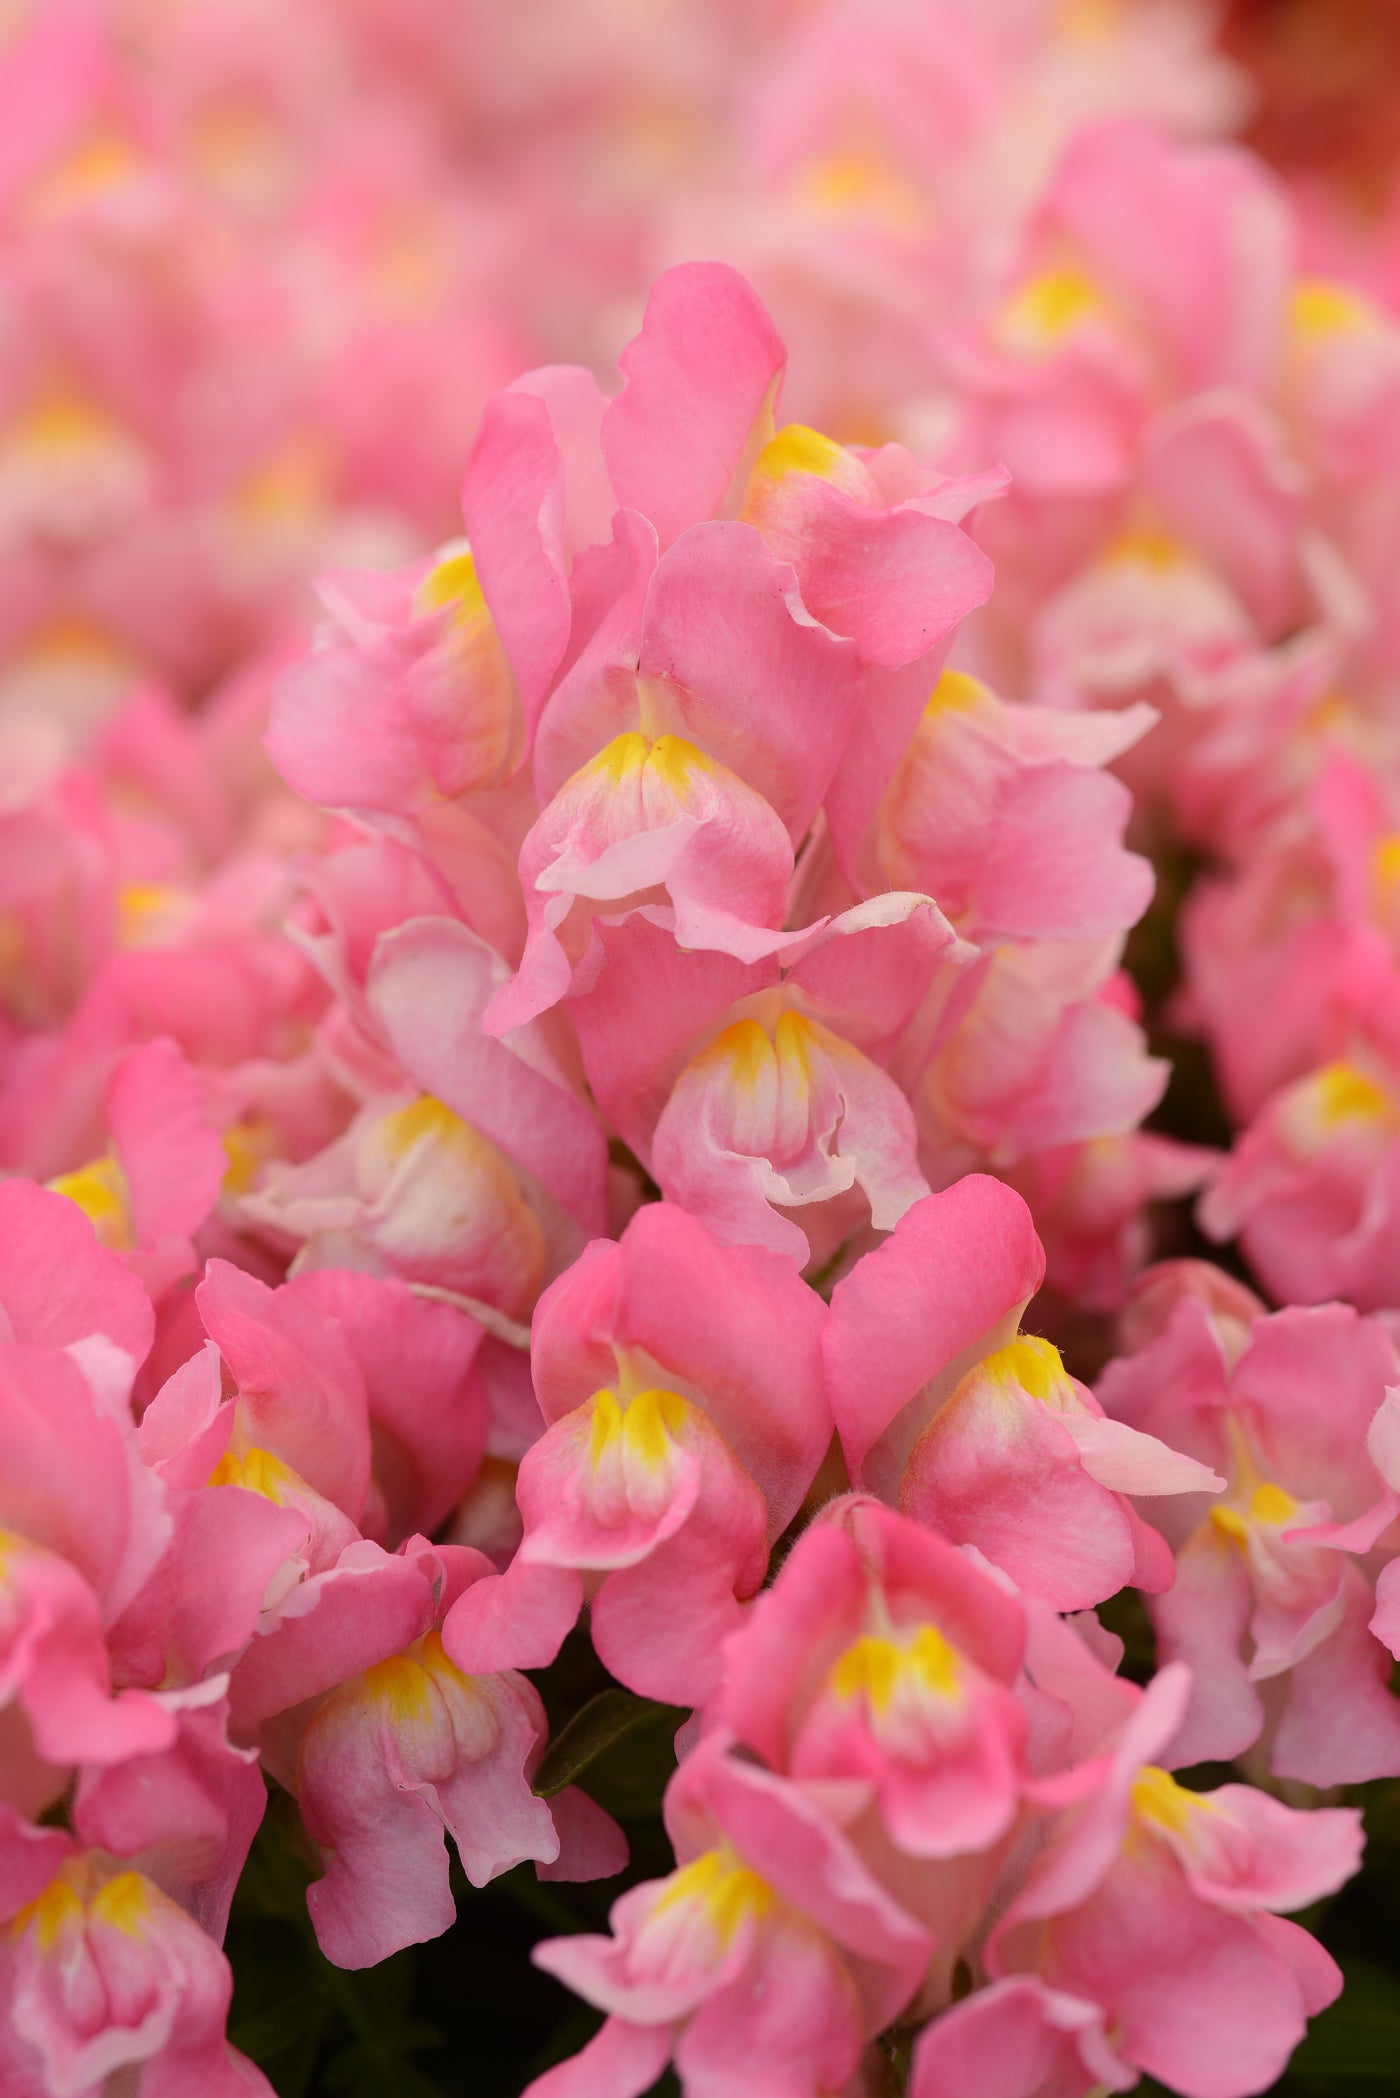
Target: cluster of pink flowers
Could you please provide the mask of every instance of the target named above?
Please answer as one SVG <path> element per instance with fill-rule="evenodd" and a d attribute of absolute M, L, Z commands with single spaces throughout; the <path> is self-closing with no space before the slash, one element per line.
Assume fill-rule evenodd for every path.
<path fill-rule="evenodd" d="M 606 2016 L 594 2039 L 529 2086 L 535 2098 L 640 2098 L 671 2063 L 689 2098 L 868 2098 L 897 2069 L 909 2098 L 1085 2098 L 1153 2076 L 1187 2098 L 1263 2092 L 1342 1978 L 1318 1940 L 1282 1917 L 1335 1893 L 1360 1864 L 1360 1812 L 1317 1795 L 1400 1772 L 1400 799 L 1400 327 L 1380 263 L 1362 288 L 1337 225 L 1230 142 L 1245 91 L 1186 4 L 853 0 L 801 10 L 673 5 L 639 41 L 628 6 L 477 8 L 482 63 L 448 0 L 64 4 L 34 4 L 0 49 L 0 1368 L 0 2090 L 17 2098 L 238 2098 L 272 2087 L 227 2041 L 226 1919 L 272 1784 L 291 1797 L 322 1867 L 306 1901 L 325 1958 L 358 1970 L 453 1925 L 447 1837 L 475 1888 L 528 1861 L 544 1880 L 608 1880 L 628 1866 L 627 1835 L 582 1785 L 537 1782 L 550 1730 L 536 1683 L 578 1626 L 617 1685 L 684 1710 L 664 1812 L 677 1869 L 620 1896 L 610 1934 L 549 1939 L 536 1960 Z M 1146 1026 L 1205 1040 L 1236 1140 L 1228 1154 L 1147 1126 L 1171 1075 Z M 1123 957 L 1154 896 L 1154 857 L 1184 892 L 1170 1012 L 1149 1014 Z M 1153 1204 L 1183 1197 L 1279 1307 L 1204 1259 L 1157 1260 Z M 1095 1611 L 1126 1589 L 1146 1596 L 1160 1667 L 1141 1687 Z M 1056 1348 L 1115 1318 L 1093 1390 Z M 598 375 L 656 263 L 660 270 L 614 374 Z M 1199 1789 L 1205 1760 L 1251 1780 Z"/>

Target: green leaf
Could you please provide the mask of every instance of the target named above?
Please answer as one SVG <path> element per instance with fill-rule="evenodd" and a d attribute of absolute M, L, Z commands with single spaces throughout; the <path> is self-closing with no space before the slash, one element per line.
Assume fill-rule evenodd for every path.
<path fill-rule="evenodd" d="M 301 2098 L 307 2092 L 329 2015 L 329 2003 L 318 1981 L 300 1981 L 293 1966 L 291 1985 L 279 1992 L 271 1975 L 261 1975 L 250 1985 L 250 1961 L 240 1960 L 237 1995 L 228 2028 L 230 2042 L 263 2069 L 281 2098 Z"/>
<path fill-rule="evenodd" d="M 1156 1668 L 1155 1636 L 1143 1597 L 1131 1588 L 1123 1590 L 1098 1607 L 1097 1614 L 1102 1625 L 1123 1641 L 1124 1651 L 1119 1672 L 1128 1679 L 1140 1683 L 1150 1680 Z"/>
<path fill-rule="evenodd" d="M 323 2075 L 326 2090 L 351 2094 L 351 2098 L 385 2098 L 391 2091 L 394 2098 L 444 2098 L 442 2086 L 413 2066 L 406 2055 L 440 2037 L 435 2033 L 425 2040 L 411 2029 L 404 2035 L 396 2036 L 394 2044 L 372 2045 L 357 2043 L 337 2051 Z"/>
<path fill-rule="evenodd" d="M 320 1952 L 306 1907 L 310 1847 L 293 1800 L 275 1789 L 236 1892 L 227 1945 L 236 1980 L 229 2026 L 230 2040 L 265 2071 L 279 2098 L 311 2098 L 312 2093 L 345 2092 L 353 2098 L 444 2098 L 442 2087 L 418 2069 L 411 2058 L 441 2046 L 443 2032 L 415 2014 L 415 1947 L 410 1947 L 368 1970 L 349 1972 L 336 1967 Z"/>
<path fill-rule="evenodd" d="M 537 1770 L 534 1787 L 536 1794 L 547 1799 L 573 1783 L 623 1741 L 645 1728 L 667 1722 L 672 1732 L 685 1716 L 682 1709 L 637 1696 L 613 1685 L 597 1694 L 575 1713 L 549 1747 Z"/>
<path fill-rule="evenodd" d="M 1363 1807 L 1367 1839 L 1367 1865 L 1375 1866 L 1377 1852 L 1383 1850 L 1400 1850 L 1400 1784 L 1392 1779 L 1355 1787 L 1350 1796 L 1353 1801 Z"/>
<path fill-rule="evenodd" d="M 1348 1955 L 1342 1961 L 1346 1983 L 1340 2000 L 1313 2020 L 1289 2067 L 1288 2085 L 1322 2098 L 1375 2098 L 1390 2097 L 1400 2086 L 1400 1982 L 1395 1973 L 1365 1959 Z"/>

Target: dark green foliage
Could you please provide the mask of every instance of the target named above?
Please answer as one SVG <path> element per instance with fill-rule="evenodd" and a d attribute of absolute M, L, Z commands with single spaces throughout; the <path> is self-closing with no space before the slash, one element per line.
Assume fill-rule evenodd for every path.
<path fill-rule="evenodd" d="M 534 1790 L 546 1799 L 591 1772 L 594 1780 L 586 1787 L 619 1816 L 654 1813 L 658 1810 L 657 1779 L 662 1788 L 676 1762 L 670 1740 L 686 1716 L 683 1710 L 658 1704 L 614 1685 L 599 1692 L 571 1718 L 552 1741 L 536 1773 Z"/>

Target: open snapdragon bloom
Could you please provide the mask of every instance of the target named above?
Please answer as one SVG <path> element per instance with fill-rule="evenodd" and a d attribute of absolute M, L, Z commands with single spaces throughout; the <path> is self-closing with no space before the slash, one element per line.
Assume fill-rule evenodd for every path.
<path fill-rule="evenodd" d="M 233 1979 L 219 1949 L 186 1913 L 145 1876 L 106 1856 L 76 1850 L 58 1839 L 55 1875 L 7 1921 L 1 1984 L 6 2006 L 2 2064 L 18 2088 L 89 2090 L 114 2076 L 139 2075 L 141 2089 L 172 2094 L 193 2083 L 221 2097 L 273 2089 L 251 2063 L 230 2048 L 223 2034 Z"/>
<path fill-rule="evenodd" d="M 643 1694 L 694 1705 L 714 1682 L 722 1641 L 744 1618 L 743 1602 L 761 1585 L 770 1549 L 796 1513 L 831 1440 L 818 1351 L 823 1307 L 785 1259 L 764 1250 L 719 1245 L 698 1221 L 668 1203 L 642 1208 L 617 1243 L 597 1242 L 543 1300 L 536 1317 L 532 1366 L 544 1429 L 522 1461 L 517 1489 L 525 1536 L 507 1573 L 468 1590 L 443 1629 L 447 1653 L 467 1670 L 551 1661 L 588 1597 L 593 1640 L 615 1676 Z"/>
<path fill-rule="evenodd" d="M 797 1790 L 776 1783 L 757 1768 L 726 1757 L 720 1734 L 696 1749 L 667 1790 L 667 1821 L 681 1864 L 667 1879 L 635 1888 L 613 1907 L 611 1938 L 584 1936 L 546 1941 L 536 1959 L 608 2013 L 607 2022 L 583 2053 L 532 2083 L 533 2098 L 560 2098 L 604 2088 L 640 2094 L 672 2057 L 682 2076 L 702 2078 L 715 2092 L 739 2094 L 757 2073 L 787 2078 L 794 2088 L 837 2088 L 858 2061 L 864 2038 L 885 2025 L 910 1997 L 930 1947 L 925 1933 L 880 1886 L 845 1839 Z"/>
<path fill-rule="evenodd" d="M 1155 1438 L 1105 1417 L 1094 1396 L 1068 1376 L 1055 1346 L 1018 1328 L 1043 1272 L 1043 1258 L 1024 1204 L 1012 1191 L 979 1175 L 916 1205 L 888 1240 L 836 1286 L 823 1343 L 834 1414 L 853 1479 L 955 1543 L 974 1546 L 1026 1589 L 1063 1611 L 1088 1607 L 1128 1582 L 1151 1591 L 1171 1584 L 1166 1542 L 1136 1513 L 1130 1497 L 1220 1492 L 1223 1481 L 1207 1466 L 1180 1456 Z M 930 1267 L 967 1277 L 953 1312 L 913 1286 L 913 1275 Z"/>
<path fill-rule="evenodd" d="M 1342 1305 L 1295 1307 L 1269 1316 L 1248 1291 L 1194 1262 L 1150 1270 L 1138 1283 L 1124 1321 L 1131 1350 L 1106 1367 L 1099 1390 L 1117 1419 L 1150 1425 L 1172 1444 L 1214 1462 L 1229 1481 L 1225 1493 L 1209 1504 L 1185 1500 L 1163 1513 L 1177 1556 L 1177 1580 L 1151 1604 L 1163 1652 L 1191 1660 L 1198 1687 L 1175 1751 L 1183 1763 L 1252 1751 L 1262 1767 L 1320 1784 L 1359 1780 L 1389 1766 L 1400 1740 L 1400 1704 L 1388 1690 L 1395 1633 L 1378 1598 L 1395 1550 L 1395 1345 L 1385 1328 Z"/>

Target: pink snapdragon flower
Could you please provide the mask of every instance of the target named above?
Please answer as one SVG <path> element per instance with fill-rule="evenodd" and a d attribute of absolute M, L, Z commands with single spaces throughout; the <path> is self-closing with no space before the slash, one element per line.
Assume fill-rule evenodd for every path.
<path fill-rule="evenodd" d="M 4 1530 L 3 1633 L 7 1795 L 36 1812 L 63 1790 L 67 1766 L 108 1763 L 170 1746 L 178 1725 L 173 1707 L 137 1683 L 115 1681 L 107 1636 L 139 1596 L 170 1542 L 175 1522 L 161 1487 L 141 1463 L 129 1402 L 132 1375 L 152 1332 L 149 1303 L 117 1257 L 96 1244 L 90 1227 L 66 1200 L 14 1180 L 0 1189 L 0 1214 L 10 1235 L 0 1269 L 0 1302 L 9 1335 L 0 1345 L 0 1395 L 7 1463 L 0 1484 L 0 1524 Z"/>
<path fill-rule="evenodd" d="M 364 1093 L 364 1104 L 339 1136 L 306 1158 L 268 1161 L 241 1199 L 241 1213 L 299 1248 L 293 1268 L 348 1267 L 443 1288 L 492 1306 L 514 1321 L 527 1316 L 543 1284 L 559 1272 L 606 1222 L 606 1141 L 554 1041 L 540 1025 L 523 1027 L 501 1042 L 483 1032 L 482 1017 L 493 991 L 507 980 L 507 966 L 487 941 L 451 917 L 415 916 L 368 938 L 362 988 L 345 967 L 358 959 L 356 941 L 345 937 L 338 967 L 347 1017 L 356 1023 L 335 1041 L 347 1078 Z"/>
<path fill-rule="evenodd" d="M 0 1153 L 10 1167 L 43 1179 L 80 1167 L 104 1148 L 104 1095 L 115 1064 L 124 1051 L 167 1036 L 200 1074 L 218 1074 L 237 1104 L 241 1082 L 268 1082 L 267 1062 L 287 1062 L 286 1080 L 299 1076 L 295 1060 L 326 1000 L 317 976 L 282 928 L 296 896 L 288 871 L 279 861 L 265 856 L 231 867 L 226 880 L 207 883 L 188 899 L 140 884 L 130 900 L 129 936 L 101 957 L 65 1025 L 29 1034 L 11 1058 L 0 1110 Z"/>
<path fill-rule="evenodd" d="M 74 1833 L 83 1846 L 133 1861 L 142 1874 L 191 1915 L 216 1942 L 222 1942 L 234 1893 L 267 1804 L 267 1790 L 255 1751 L 229 1743 L 226 1677 L 222 1674 L 177 1693 L 162 1693 L 176 1716 L 176 1734 L 170 1748 L 80 1769 L 68 1814 Z M 123 1668 L 126 1659 L 114 1640 L 114 1659 Z"/>
<path fill-rule="evenodd" d="M 1368 1311 L 1390 1305 L 1397 1290 L 1388 1219 L 1394 1205 L 1398 1021 L 1392 808 L 1386 770 L 1370 773 L 1353 757 L 1334 755 L 1308 797 L 1289 849 L 1253 860 L 1240 875 L 1202 890 L 1188 918 L 1185 1013 L 1210 1039 L 1230 1105 L 1247 1125 L 1200 1206 L 1201 1222 L 1212 1238 L 1238 1237 L 1266 1287 L 1282 1298 L 1311 1303 L 1342 1295 Z M 1277 1015 L 1272 1035 L 1256 1021 L 1262 999 Z"/>
<path fill-rule="evenodd" d="M 723 1681 L 711 1709 L 721 1724 L 776 1772 L 802 1781 L 840 1779 L 866 1790 L 894 1845 L 915 1857 L 940 1858 L 993 1849 L 1015 1825 L 1027 1718 L 1014 1693 L 1025 1646 L 1024 1616 L 1016 1597 L 958 1549 L 863 1496 L 830 1503 L 798 1541 L 760 1608 L 727 1643 Z"/>
<path fill-rule="evenodd" d="M 913 2050 L 909 2087 L 911 2098 L 957 2098 L 974 2087 L 982 2098 L 1090 2098 L 1091 2093 L 1130 2090 L 1139 2080 L 1138 2071 L 1118 2053 L 1108 2039 L 1106 2014 L 1096 2005 L 1031 1978 L 1020 1976 L 988 1985 L 926 2027 Z"/>
<path fill-rule="evenodd" d="M 1400 1004 L 1388 983 L 1382 998 L 1351 1032 L 1346 1051 L 1270 1096 L 1200 1200 L 1202 1229 L 1217 1242 L 1238 1238 L 1249 1262 L 1271 1293 L 1296 1303 L 1319 1303 L 1342 1296 L 1367 1311 L 1388 1307 L 1398 1293 L 1393 1220 L 1400 1187 L 1400 1037 L 1395 1033 Z"/>
<path fill-rule="evenodd" d="M 359 570 L 322 579 L 319 591 L 331 624 L 317 648 L 284 674 L 277 688 L 266 747 L 284 778 L 309 800 L 332 807 L 409 814 L 440 796 L 449 798 L 509 776 L 519 760 L 522 733 L 515 684 L 481 591 L 470 549 L 456 542 L 390 576 Z"/>
<path fill-rule="evenodd" d="M 914 2015 L 953 1999 L 959 1959 L 976 1957 L 989 1900 L 1034 1842 L 1030 1829 L 1048 1801 L 1056 1803 L 1071 1770 L 1089 1767 L 1135 1707 L 1141 1693 L 1112 1674 L 1122 1650 L 1089 1613 L 1068 1622 L 1037 1597 L 1022 1593 L 978 1552 L 954 1546 L 868 1496 L 853 1493 L 829 1502 L 816 1516 L 741 1629 L 726 1642 L 721 1684 L 701 1716 L 831 1814 L 880 1880 L 929 1931 L 934 1946 Z"/>
<path fill-rule="evenodd" d="M 123 1255 L 157 1301 L 198 1268 L 194 1237 L 216 1203 L 228 1163 L 224 1146 L 210 1119 L 207 1093 L 174 1041 L 159 1037 L 122 1057 L 108 1082 L 104 1105 L 110 1148 L 100 1157 L 52 1180 L 50 1186 L 76 1203 L 91 1220 L 101 1242 Z"/>
<path fill-rule="evenodd" d="M 595 906 L 669 898 L 681 942 L 753 959 L 775 950 L 795 851 L 842 766 L 843 793 L 879 796 L 874 774 L 953 625 L 990 584 L 956 519 L 994 484 L 942 485 L 905 455 L 864 459 L 797 425 L 774 433 L 773 409 L 784 352 L 752 291 L 729 269 L 689 263 L 658 280 L 640 334 L 621 357 L 624 389 L 583 424 L 576 376 L 558 369 L 535 375 L 491 404 L 468 471 L 464 502 L 479 572 L 528 707 L 541 714 L 534 769 L 544 811 L 523 846 L 520 867 L 532 929 L 519 979 L 492 1009 L 493 1027 L 514 1026 L 565 992 Z M 571 560 L 570 534 L 597 533 L 599 478 L 616 510 L 610 544 L 587 543 Z"/>
<path fill-rule="evenodd" d="M 1320 775 L 1296 807 L 1286 832 L 1251 854 L 1240 868 L 1198 884 L 1187 899 L 1181 927 L 1186 982 L 1180 1000 L 1183 1015 L 1205 1036 L 1229 1111 L 1237 1122 L 1247 1125 L 1274 1094 L 1346 1052 L 1358 1013 L 1394 971 L 1400 922 L 1396 889 L 1397 835 L 1389 766 L 1363 764 L 1358 756 L 1335 748 Z"/>
<path fill-rule="evenodd" d="M 835 1815 L 853 1846 L 904 1907 L 927 1927 L 934 1945 L 919 2004 L 947 2000 L 958 1957 L 978 1936 L 984 1909 L 1027 1822 L 1031 1740 L 1041 1755 L 1066 1745 L 1053 1663 L 1033 1690 L 1021 1669 L 1043 1660 L 1044 1636 L 1028 1641 L 1027 1613 L 1016 1593 L 984 1563 L 868 1497 L 853 1495 L 828 1503 L 801 1538 L 742 1629 L 726 1642 L 722 1683 L 704 1714 L 808 1798 L 839 1800 Z"/>
<path fill-rule="evenodd" d="M 1171 1667 L 1155 1680 L 1113 1748 L 1104 1754 L 1084 1803 L 1070 1805 L 987 1940 L 986 1965 L 993 1979 L 1031 1974 L 1058 1998 L 1073 1997 L 1098 2012 L 1083 2019 L 1091 2061 L 1117 2060 L 1165 2080 L 1188 2098 L 1246 2098 L 1274 2081 L 1311 2015 L 1336 1998 L 1340 1972 L 1314 1938 L 1278 1915 L 1330 1894 L 1356 1870 L 1362 1840 L 1358 1814 L 1350 1809 L 1293 1810 L 1245 1785 L 1203 1794 L 1188 1791 L 1151 1760 L 1169 1744 L 1190 1692 L 1188 1671 Z M 975 1996 L 948 2016 L 995 2059 L 1006 2041 L 996 1996 L 982 2006 Z M 1042 1996 L 1046 2024 L 1068 2022 L 1064 2008 Z M 1115 2066 L 1109 2088 L 1126 2086 Z M 1076 2098 L 1090 2085 L 1068 2082 Z"/>
<path fill-rule="evenodd" d="M 1087 119 L 1133 111 L 1170 134 L 1203 135 L 1230 128 L 1248 90 L 1215 48 L 1209 15 L 1180 6 L 1082 14 L 1051 9 L 984 11 L 955 0 L 919 5 L 843 0 L 784 21 L 782 51 L 750 69 L 740 141 L 704 181 L 667 199 L 668 254 L 724 254 L 757 284 L 794 353 L 790 391 L 797 414 L 844 432 L 903 431 L 926 405 L 943 315 L 959 308 L 1041 190 L 1065 143 Z"/>
<path fill-rule="evenodd" d="M 1196 1679 L 1189 1711 L 1172 1749 L 1173 1762 L 1232 1758 L 1252 1749 L 1258 1767 L 1323 1786 L 1391 1775 L 1400 1767 L 1400 1703 L 1387 1690 L 1390 1662 L 1375 1586 L 1396 1550 L 1392 1387 L 1400 1376 L 1400 1361 L 1385 1327 L 1338 1304 L 1268 1313 L 1248 1291 L 1202 1263 L 1181 1262 L 1148 1271 L 1136 1284 L 1123 1318 L 1128 1352 L 1105 1369 L 1098 1390 L 1109 1413 L 1216 1467 L 1229 1481 L 1224 1495 L 1209 1504 L 1193 1496 L 1165 1505 L 1158 1517 L 1177 1554 L 1177 1581 L 1150 1603 L 1162 1655 L 1190 1661 Z"/>
<path fill-rule="evenodd" d="M 831 1430 L 817 1348 L 825 1309 L 785 1258 L 760 1248 L 719 1245 L 700 1222 L 669 1203 L 641 1208 L 617 1242 L 596 1242 L 540 1302 L 533 1333 L 532 1368 L 545 1431 L 522 1458 L 517 1487 L 525 1537 L 507 1573 L 469 1588 L 443 1628 L 446 1652 L 467 1671 L 548 1664 L 588 1596 L 593 1643 L 614 1676 L 642 1694 L 695 1705 L 715 1683 L 721 1642 L 744 1618 L 744 1603 L 762 1583 L 770 1549 L 795 1516 L 826 1452 Z"/>
<path fill-rule="evenodd" d="M 1103 769 L 1151 728 L 1154 716 L 1144 707 L 1107 720 L 1009 703 L 963 672 L 944 671 L 879 805 L 874 840 L 879 872 L 891 886 L 934 895 L 962 936 L 984 947 L 1016 939 L 1089 940 L 1125 930 L 1137 921 L 1150 901 L 1152 878 L 1147 863 L 1122 848 L 1132 800 L 1123 784 Z"/>
<path fill-rule="evenodd" d="M 1137 121 L 1087 123 L 1071 141 L 1004 269 L 1002 285 L 975 329 L 964 323 L 949 334 L 948 353 L 964 389 L 968 422 L 979 454 L 1003 456 L 1031 504 L 1101 495 L 1123 485 L 1148 416 L 1163 402 L 1215 386 L 1260 387 L 1271 375 L 1288 264 L 1288 228 L 1283 202 L 1266 175 L 1233 147 L 1178 143 Z M 1161 229 L 1148 252 L 1134 232 L 1146 219 Z"/>
<path fill-rule="evenodd" d="M 921 1159 L 932 1185 L 944 1186 L 979 1166 L 1026 1177 L 1032 1187 L 1041 1161 L 1097 1142 L 1131 1138 L 1166 1088 L 1168 1065 L 1148 1053 L 1135 986 L 1120 968 L 1122 935 L 1093 941 L 1007 941 L 988 949 L 954 978 L 945 971 L 893 1061 L 916 1107 Z"/>
<path fill-rule="evenodd" d="M 1169 1550 L 1159 1533 L 1140 1519 L 1129 1496 L 1217 1492 L 1223 1483 L 1210 1468 L 1105 1415 L 1091 1393 L 1068 1375 L 1053 1345 L 1018 1329 L 1043 1272 L 1043 1258 L 1026 1206 L 1012 1191 L 980 1175 L 916 1204 L 888 1240 L 837 1283 L 822 1344 L 833 1410 L 852 1480 L 955 1543 L 974 1545 L 1024 1589 L 1063 1611 L 1088 1607 L 1129 1582 L 1157 1591 L 1173 1579 Z M 936 1293 L 924 1280 L 940 1276 Z"/>
<path fill-rule="evenodd" d="M 929 1951 L 928 1937 L 871 1876 L 839 1830 L 803 1792 L 726 1753 L 725 1736 L 717 1732 L 692 1752 L 669 1785 L 664 1812 L 679 1862 L 674 1873 L 623 1894 L 611 1913 L 613 1935 L 557 1938 L 535 1947 L 534 1960 L 609 2014 L 601 2031 L 582 2053 L 532 2082 L 529 2098 L 639 2098 L 672 2059 L 685 2086 L 733 2098 L 762 2084 L 804 2098 L 843 2088 L 856 2069 L 864 2042 L 886 2026 L 912 1996 Z"/>
<path fill-rule="evenodd" d="M 767 1245 L 799 1260 L 822 1259 L 868 1217 L 876 1230 L 888 1230 L 928 1188 L 917 1159 L 917 1133 L 908 1100 L 883 1066 L 943 962 L 954 969 L 967 951 L 931 899 L 915 894 L 885 893 L 818 925 L 781 959 L 742 968 L 719 956 L 686 954 L 648 914 L 595 933 L 596 988 L 570 1004 L 594 1098 L 654 1173 L 666 1197 L 692 1210 L 726 1241 Z"/>
<path fill-rule="evenodd" d="M 316 1527 L 327 1526 L 326 1544 L 341 1530 L 353 1537 L 370 1495 L 371 1443 L 365 1382 L 347 1337 L 324 1311 L 284 1287 L 276 1291 L 225 1261 L 210 1262 L 195 1299 L 209 1342 L 171 1377 L 143 1416 L 142 1445 L 170 1483 L 202 1486 L 217 1472 L 221 1483 L 282 1481 L 286 1495 L 302 1504 Z"/>
<path fill-rule="evenodd" d="M 510 1671 L 466 1675 L 445 1653 L 439 1627 L 460 1596 L 493 1571 L 481 1553 L 411 1537 L 395 1555 L 357 1540 L 266 1615 L 232 1674 L 235 1733 L 258 1743 L 263 1761 L 297 1797 L 327 1870 L 308 1890 L 308 1905 L 323 1951 L 338 1965 L 360 1968 L 449 1929 L 454 1918 L 444 1834 L 451 1835 L 471 1883 L 481 1885 L 527 1858 L 556 1868 L 555 1877 L 587 1877 L 620 1869 L 626 1854 L 620 1833 L 602 1811 L 572 1791 L 555 1817 L 529 1784 L 548 1731 L 542 1705 L 529 1679 Z M 561 1861 L 561 1835 L 568 1833 L 573 1855 Z"/>
<path fill-rule="evenodd" d="M 15 1849 L 32 1848 L 25 1876 L 42 1862 L 46 1879 L 19 1901 L 6 1899 L 7 1923 L 0 1955 L 0 2077 L 15 2091 L 80 2094 L 99 2090 L 114 2078 L 139 2078 L 139 2089 L 153 2098 L 180 2098 L 194 2087 L 214 2098 L 257 2098 L 273 2089 L 252 2063 L 229 2047 L 224 2030 L 232 1989 L 232 1972 L 213 1939 L 140 1871 L 99 1851 L 83 1851 L 59 1831 L 47 1831 L 39 1844 L 8 1828 L 4 1833 L 6 1896 Z"/>
<path fill-rule="evenodd" d="M 326 1565 L 361 1532 L 395 1544 L 424 1521 L 435 1529 L 471 1484 L 488 1439 L 490 1402 L 478 1362 L 484 1331 L 458 1308 L 417 1297 L 400 1282 L 330 1269 L 311 1272 L 275 1290 L 223 1262 L 211 1262 L 195 1297 L 209 1339 L 173 1373 L 145 1409 L 139 1432 L 143 1455 L 172 1491 L 234 1485 L 296 1516 L 285 1533 L 286 1580 Z"/>

